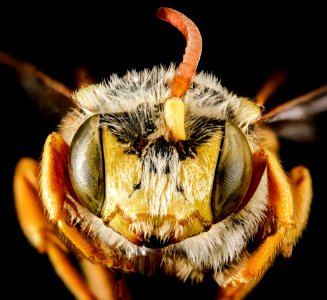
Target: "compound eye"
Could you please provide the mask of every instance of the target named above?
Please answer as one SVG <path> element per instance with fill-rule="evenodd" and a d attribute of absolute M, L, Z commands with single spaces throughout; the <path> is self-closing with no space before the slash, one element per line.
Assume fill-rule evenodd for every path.
<path fill-rule="evenodd" d="M 212 197 L 212 208 L 214 220 L 214 224 L 224 219 L 234 211 L 243 199 L 248 189 L 251 180 L 252 172 L 252 154 L 247 139 L 241 130 L 234 124 L 232 122 L 226 121 L 225 126 L 225 133 L 216 169 Z"/>
<path fill-rule="evenodd" d="M 102 148 L 102 138 L 101 129 L 99 125 L 100 121 L 100 115 L 98 114 L 90 117 L 81 125 L 75 134 L 70 147 L 69 166 L 69 171 L 72 184 L 75 192 L 79 199 L 85 206 L 89 210 L 96 215 L 99 216 L 104 202 L 105 193 L 104 172 L 104 166 Z"/>

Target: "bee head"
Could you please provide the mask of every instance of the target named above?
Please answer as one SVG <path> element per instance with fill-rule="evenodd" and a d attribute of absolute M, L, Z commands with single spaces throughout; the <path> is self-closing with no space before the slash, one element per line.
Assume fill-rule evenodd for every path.
<path fill-rule="evenodd" d="M 79 201 L 93 214 L 102 219 L 105 225 L 111 228 L 135 244 L 153 248 L 163 247 L 209 230 L 211 226 L 224 220 L 237 209 L 245 196 L 251 180 L 252 168 L 251 140 L 248 136 L 249 125 L 254 123 L 260 116 L 260 110 L 251 101 L 235 96 L 222 87 L 217 79 L 205 73 L 195 74 L 202 48 L 201 35 L 193 22 L 179 12 L 165 8 L 160 8 L 157 16 L 178 28 L 186 38 L 187 44 L 182 63 L 176 69 L 173 64 L 168 68 L 158 67 L 140 72 L 130 71 L 122 78 L 113 75 L 108 82 L 89 86 L 78 91 L 74 96 L 81 110 L 70 115 L 66 120 L 62 133 L 70 147 L 69 170 L 71 181 Z"/>

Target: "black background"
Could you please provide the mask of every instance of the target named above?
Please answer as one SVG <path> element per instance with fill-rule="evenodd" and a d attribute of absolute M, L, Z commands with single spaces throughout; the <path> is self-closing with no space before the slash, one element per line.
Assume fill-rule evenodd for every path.
<path fill-rule="evenodd" d="M 6 5 L 2 4 L 0 14 L 0 50 L 6 51 L 20 59 L 32 63 L 44 72 L 74 89 L 73 72 L 78 65 L 85 65 L 92 73 L 97 82 L 114 73 L 122 76 L 129 69 L 139 70 L 160 64 L 167 65 L 171 62 L 180 63 L 186 42 L 176 29 L 164 22 L 157 19 L 155 13 L 158 6 L 169 6 L 182 12 L 194 21 L 201 31 L 203 40 L 203 51 L 198 70 L 205 70 L 216 75 L 227 88 L 241 96 L 253 97 L 268 76 L 278 69 L 287 72 L 287 82 L 269 99 L 268 107 L 300 95 L 327 83 L 327 63 L 325 39 L 327 28 L 323 8 L 312 3 L 287 5 L 272 1 L 265 1 L 255 5 L 247 2 L 240 4 L 201 0 L 203 1 L 132 1 L 114 5 L 108 1 L 105 6 L 91 2 L 70 7 L 49 2 L 45 5 L 20 4 Z M 0 66 L 1 135 L 0 180 L 1 272 L 1 292 L 11 299 L 23 297 L 34 299 L 74 299 L 56 276 L 46 257 L 38 254 L 36 250 L 29 246 L 17 223 L 12 194 L 12 178 L 15 164 L 22 155 L 39 158 L 45 138 L 57 125 L 40 114 L 21 88 L 12 73 Z M 325 249 L 322 245 L 326 232 L 325 212 L 326 208 L 325 192 L 326 180 L 326 113 L 317 116 L 318 142 L 301 144 L 283 140 L 281 156 L 286 170 L 299 164 L 305 164 L 312 172 L 315 194 L 308 226 L 290 259 L 278 257 L 274 265 L 247 299 L 302 299 L 305 294 L 317 299 L 325 290 Z M 133 284 L 137 294 L 145 293 L 140 299 L 214 299 L 214 285 L 210 282 L 194 287 L 171 280 L 137 282 Z"/>

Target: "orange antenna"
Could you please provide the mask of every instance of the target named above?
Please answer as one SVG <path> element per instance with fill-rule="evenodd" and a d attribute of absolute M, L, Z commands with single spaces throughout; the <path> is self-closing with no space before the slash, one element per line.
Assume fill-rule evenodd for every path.
<path fill-rule="evenodd" d="M 185 52 L 183 56 L 183 61 L 181 62 L 173 79 L 171 91 L 171 98 L 167 99 L 164 104 L 164 112 L 165 120 L 169 133 L 168 139 L 172 138 L 174 140 L 186 140 L 185 125 L 185 105 L 181 98 L 185 95 L 190 85 L 190 83 L 195 73 L 202 51 L 202 40 L 201 35 L 196 25 L 191 20 L 181 13 L 173 9 L 164 7 L 160 7 L 157 11 L 157 17 L 169 23 L 178 29 L 183 34 L 186 39 L 186 45 Z"/>
<path fill-rule="evenodd" d="M 186 39 L 186 45 L 185 52 L 183 56 L 183 60 L 180 64 L 176 74 L 173 80 L 172 87 L 172 97 L 183 97 L 185 94 L 196 71 L 197 66 L 201 55 L 202 49 L 202 38 L 200 33 L 197 27 L 191 20 L 181 13 L 173 9 L 164 7 L 160 7 L 157 11 L 157 17 L 169 23 L 178 29 L 183 34 Z"/>

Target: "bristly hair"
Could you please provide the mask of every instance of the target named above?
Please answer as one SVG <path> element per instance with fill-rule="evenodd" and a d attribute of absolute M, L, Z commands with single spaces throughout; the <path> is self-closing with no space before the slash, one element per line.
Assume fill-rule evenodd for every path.
<path fill-rule="evenodd" d="M 64 119 L 60 125 L 61 134 L 69 145 L 74 134 L 80 125 L 89 117 L 95 114 L 105 114 L 126 113 L 130 115 L 134 112 L 138 117 L 141 122 L 147 112 L 140 111 L 140 105 L 148 105 L 150 113 L 160 135 L 166 130 L 162 112 L 158 114 L 158 111 L 170 94 L 170 83 L 173 78 L 176 71 L 176 65 L 172 64 L 167 68 L 162 66 L 140 72 L 134 70 L 127 72 L 125 76 L 121 78 L 115 75 L 111 75 L 110 79 L 98 84 L 94 84 L 76 91 L 73 96 L 80 110 L 71 113 Z M 216 77 L 207 73 L 201 72 L 196 74 L 191 85 L 184 98 L 186 109 L 186 134 L 191 135 L 198 118 L 203 118 L 219 120 L 228 120 L 234 122 L 245 134 L 249 133 L 248 126 L 252 124 L 260 117 L 259 113 L 249 114 L 246 110 L 246 101 L 224 88 Z"/>

